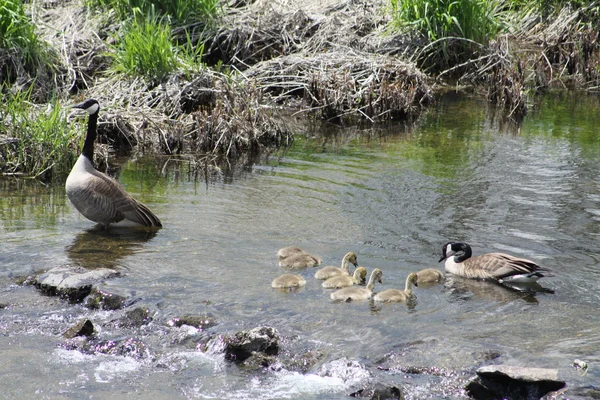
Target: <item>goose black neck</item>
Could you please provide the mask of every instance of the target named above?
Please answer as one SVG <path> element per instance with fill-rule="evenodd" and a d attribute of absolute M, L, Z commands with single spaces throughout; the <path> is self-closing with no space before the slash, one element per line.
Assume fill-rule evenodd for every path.
<path fill-rule="evenodd" d="M 89 115 L 87 127 L 87 132 L 82 152 L 82 155 L 86 157 L 93 164 L 94 150 L 94 143 L 96 139 L 97 135 L 97 128 L 98 112 Z"/>
<path fill-rule="evenodd" d="M 454 260 L 458 263 L 462 262 L 468 259 L 472 256 L 472 251 L 471 247 L 467 244 L 466 243 L 462 243 L 460 249 L 463 253 L 460 255 L 456 255 Z"/>

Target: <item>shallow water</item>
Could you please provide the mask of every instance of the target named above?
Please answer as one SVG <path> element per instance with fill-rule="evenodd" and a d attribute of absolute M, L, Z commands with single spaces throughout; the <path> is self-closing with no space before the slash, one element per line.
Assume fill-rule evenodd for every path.
<path fill-rule="evenodd" d="M 362 130 L 298 125 L 295 145 L 256 164 L 227 173 L 213 172 L 207 179 L 193 180 L 187 165 L 173 160 L 130 161 L 118 177 L 128 190 L 157 213 L 166 227 L 153 235 L 125 231 L 99 232 L 68 203 L 62 186 L 48 187 L 33 181 L 1 180 L 0 217 L 0 302 L 9 305 L 0 311 L 0 380 L 6 398 L 126 398 L 134 394 L 142 398 L 268 398 L 343 399 L 370 380 L 403 386 L 407 398 L 467 398 L 461 388 L 478 366 L 493 363 L 555 368 L 571 388 L 600 384 L 599 266 L 597 244 L 600 227 L 600 138 L 600 106 L 595 96 L 558 94 L 540 98 L 520 128 L 500 122 L 482 99 L 447 95 L 414 124 Z M 313 276 L 315 269 L 303 270 L 308 286 L 294 293 L 271 290 L 270 281 L 282 271 L 275 257 L 278 248 L 295 243 L 336 266 L 347 251 L 356 251 L 361 266 L 383 269 L 383 288 L 401 287 L 409 271 L 437 267 L 443 244 L 451 239 L 470 243 L 475 253 L 503 251 L 534 260 L 554 271 L 556 276 L 539 281 L 547 291 L 519 292 L 488 283 L 449 277 L 444 284 L 416 288 L 417 300 L 410 304 L 333 303 Z M 107 281 L 101 286 L 153 311 L 154 322 L 137 330 L 118 330 L 105 323 L 115 318 L 114 313 L 90 310 L 39 294 L 33 287 L 14 285 L 13 278 L 67 263 L 120 268 L 123 276 Z M 199 338 L 261 326 L 274 326 L 284 338 L 283 351 L 291 352 L 319 351 L 321 359 L 307 374 L 284 370 L 250 373 L 226 362 L 218 352 L 197 350 Z M 103 339 L 138 338 L 149 346 L 145 357 L 89 355 L 63 347 L 62 332 L 82 318 L 91 318 Z M 187 328 L 171 328 L 165 323 L 175 316 L 211 313 L 219 323 L 204 333 Z M 574 359 L 586 360 L 591 368 L 584 377 L 571 367 Z M 437 373 L 413 374 L 402 372 L 402 368 L 436 368 Z"/>

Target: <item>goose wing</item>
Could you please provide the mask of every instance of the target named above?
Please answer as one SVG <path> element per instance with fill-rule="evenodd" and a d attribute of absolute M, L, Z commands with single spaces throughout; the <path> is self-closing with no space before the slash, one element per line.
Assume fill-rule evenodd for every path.
<path fill-rule="evenodd" d="M 530 260 L 519 258 L 503 253 L 489 253 L 470 258 L 464 262 L 464 271 L 468 278 L 495 279 L 501 279 L 509 276 L 516 275 L 527 274 L 538 271 L 547 270 Z"/>
<path fill-rule="evenodd" d="M 92 184 L 94 189 L 95 195 L 94 194 L 96 208 L 110 214 L 113 218 L 109 222 L 118 222 L 124 219 L 134 222 L 147 227 L 162 227 L 160 220 L 142 203 L 132 197 L 119 182 L 104 174 L 94 174 L 94 180 Z"/>

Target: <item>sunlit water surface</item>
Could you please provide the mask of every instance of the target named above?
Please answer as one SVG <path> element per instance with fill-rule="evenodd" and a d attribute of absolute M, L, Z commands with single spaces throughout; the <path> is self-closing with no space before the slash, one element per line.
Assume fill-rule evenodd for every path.
<path fill-rule="evenodd" d="M 93 226 L 68 203 L 62 186 L 48 187 L 33 181 L 4 180 L 0 202 L 0 302 L 7 307 L 0 311 L 0 396 L 28 398 L 173 398 L 255 399 L 264 398 L 343 399 L 369 381 L 380 381 L 404 387 L 406 398 L 466 398 L 461 388 L 478 366 L 493 363 L 555 368 L 571 388 L 600 384 L 600 273 L 598 243 L 600 228 L 600 106 L 597 98 L 583 95 L 551 95 L 539 100 L 520 128 L 499 123 L 483 100 L 448 95 L 412 126 L 396 125 L 375 129 L 329 129 L 298 125 L 294 146 L 232 173 L 213 172 L 205 179 L 193 179 L 188 165 L 174 160 L 130 161 L 119 177 L 129 191 L 160 215 L 165 227 L 153 236 L 116 231 L 107 235 L 89 229 Z M 271 289 L 270 281 L 282 272 L 275 255 L 278 248 L 294 243 L 323 258 L 328 265 L 338 265 L 346 251 L 356 251 L 361 266 L 383 269 L 383 288 L 402 287 L 408 272 L 430 267 L 438 268 L 442 245 L 451 239 L 469 242 L 476 253 L 502 251 L 532 259 L 555 271 L 555 277 L 540 281 L 547 291 L 521 293 L 489 283 L 450 278 L 443 284 L 417 288 L 413 304 L 334 303 L 313 277 L 314 268 L 300 272 L 309 282 L 301 291 L 284 293 Z M 100 286 L 153 311 L 154 322 L 138 330 L 122 331 L 108 327 L 115 313 L 93 310 L 42 295 L 33 288 L 14 284 L 14 278 L 67 263 L 118 268 L 123 275 Z M 224 361 L 218 352 L 197 350 L 198 337 L 239 331 L 263 325 L 275 327 L 286 340 L 282 347 L 286 351 L 317 350 L 323 357 L 306 374 L 285 370 L 250 372 Z M 149 346 L 147 357 L 89 355 L 63 347 L 62 332 L 84 317 L 93 320 L 101 339 L 137 337 Z M 174 316 L 212 314 L 219 323 L 202 334 L 190 328 L 171 328 L 166 322 Z M 439 368 L 440 374 L 407 374 L 398 367 Z M 591 368 L 584 377 L 571 367 L 574 359 L 586 360 Z"/>

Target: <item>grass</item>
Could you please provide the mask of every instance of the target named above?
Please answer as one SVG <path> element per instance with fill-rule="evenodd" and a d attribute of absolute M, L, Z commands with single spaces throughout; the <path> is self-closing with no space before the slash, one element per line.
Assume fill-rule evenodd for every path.
<path fill-rule="evenodd" d="M 26 66 L 29 71 L 34 71 L 42 62 L 48 65 L 52 64 L 48 56 L 47 47 L 44 42 L 39 39 L 35 32 L 35 28 L 30 19 L 26 14 L 22 0 L 0 0 L 0 48 L 17 50 L 23 58 Z"/>
<path fill-rule="evenodd" d="M 219 0 L 85 0 L 88 6 L 97 6 L 104 9 L 114 9 L 118 17 L 122 22 L 136 17 L 150 15 L 159 15 L 167 17 L 178 23 L 197 21 L 199 20 L 207 23 L 213 20 L 219 13 Z"/>
<path fill-rule="evenodd" d="M 145 19 L 137 18 L 127 24 L 123 37 L 118 43 L 115 50 L 115 56 L 114 71 L 133 76 L 142 76 L 156 82 L 164 80 L 169 74 L 178 69 L 191 70 L 199 68 L 201 64 L 201 59 L 204 49 L 202 45 L 195 46 L 188 34 L 186 43 L 178 46 L 173 44 L 170 25 L 163 19 L 150 16 Z"/>
<path fill-rule="evenodd" d="M 438 41 L 439 45 L 433 47 L 441 54 L 442 61 L 448 66 L 460 62 L 473 53 L 478 44 L 485 45 L 505 28 L 502 16 L 505 9 L 505 3 L 501 0 L 391 0 L 392 20 L 390 26 L 393 31 L 397 31 L 407 28 L 411 28 L 423 35 L 432 43 Z"/>
<path fill-rule="evenodd" d="M 67 113 L 55 99 L 45 110 L 34 106 L 30 101 L 31 91 L 14 94 L 0 94 L 0 101 L 3 105 L 0 109 L 0 135 L 5 135 L 11 140 L 0 140 L 0 173 L 19 174 L 38 177 L 43 180 L 49 180 L 66 176 L 69 172 L 76 159 L 79 141 L 77 131 L 67 122 Z"/>

